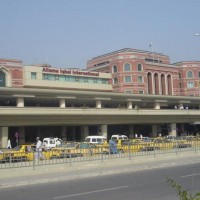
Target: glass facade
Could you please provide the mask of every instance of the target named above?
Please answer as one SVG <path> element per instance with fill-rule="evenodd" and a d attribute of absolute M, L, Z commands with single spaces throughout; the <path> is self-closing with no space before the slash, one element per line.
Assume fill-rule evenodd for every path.
<path fill-rule="evenodd" d="M 44 80 L 55 81 L 72 82 L 87 83 L 104 84 L 108 84 L 108 79 L 102 78 L 85 77 L 77 76 L 72 76 L 66 75 L 68 76 L 63 75 L 59 75 L 49 74 L 43 73 L 42 79 Z"/>

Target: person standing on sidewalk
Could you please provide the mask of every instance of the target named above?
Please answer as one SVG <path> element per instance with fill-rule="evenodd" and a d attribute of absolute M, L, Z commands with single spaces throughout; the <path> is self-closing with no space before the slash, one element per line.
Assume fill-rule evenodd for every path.
<path fill-rule="evenodd" d="M 36 161 L 39 160 L 41 159 L 39 158 L 44 159 L 44 157 L 42 153 L 42 148 L 43 144 L 39 137 L 36 138 L 37 141 L 36 146 L 36 150 L 35 159 Z"/>

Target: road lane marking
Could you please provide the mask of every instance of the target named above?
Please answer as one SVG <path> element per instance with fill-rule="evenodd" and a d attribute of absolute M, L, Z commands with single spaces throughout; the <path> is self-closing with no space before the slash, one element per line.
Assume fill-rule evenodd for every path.
<path fill-rule="evenodd" d="M 129 187 L 127 186 L 119 186 L 121 187 L 110 188 L 99 190 L 87 192 L 74 194 L 70 195 L 62 196 L 55 197 L 52 199 L 59 199 L 71 197 L 84 195 L 89 194 L 95 193 L 108 191 L 121 189 Z"/>
<path fill-rule="evenodd" d="M 191 174 L 183 176 L 180 177 L 182 178 L 191 177 L 192 176 L 196 176 L 200 175 L 200 173 L 194 173 L 196 174 Z"/>

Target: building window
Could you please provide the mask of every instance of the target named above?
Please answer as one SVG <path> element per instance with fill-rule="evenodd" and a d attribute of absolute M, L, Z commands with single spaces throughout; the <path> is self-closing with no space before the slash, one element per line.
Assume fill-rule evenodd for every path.
<path fill-rule="evenodd" d="M 106 79 L 102 79 L 102 84 L 107 84 L 107 80 Z"/>
<path fill-rule="evenodd" d="M 179 79 L 183 78 L 182 77 L 180 72 L 179 75 Z"/>
<path fill-rule="evenodd" d="M 55 75 L 55 80 L 58 81 L 59 81 L 59 76 L 57 75 Z"/>
<path fill-rule="evenodd" d="M 192 94 L 189 94 L 189 96 L 194 97 L 196 95 Z"/>
<path fill-rule="evenodd" d="M 48 80 L 48 74 L 43 74 L 43 80 Z"/>
<path fill-rule="evenodd" d="M 126 83 L 130 83 L 131 81 L 131 76 L 125 76 L 124 81 Z"/>
<path fill-rule="evenodd" d="M 73 76 L 67 76 L 66 79 L 67 77 L 66 81 L 69 82 L 75 82 L 75 77 Z"/>
<path fill-rule="evenodd" d="M 115 64 L 113 67 L 113 73 L 117 73 L 118 71 L 117 66 Z"/>
<path fill-rule="evenodd" d="M 75 82 L 79 82 L 79 77 L 75 77 Z"/>
<path fill-rule="evenodd" d="M 140 63 L 137 65 L 137 69 L 139 72 L 144 71 L 142 69 L 142 65 Z"/>
<path fill-rule="evenodd" d="M 187 74 L 188 79 L 189 78 L 193 78 L 193 72 L 192 71 L 188 71 Z"/>
<path fill-rule="evenodd" d="M 84 77 L 84 82 L 88 83 L 86 82 L 88 82 L 88 78 L 86 77 Z"/>
<path fill-rule="evenodd" d="M 118 78 L 113 78 L 113 84 L 118 84 Z"/>
<path fill-rule="evenodd" d="M 132 90 L 125 90 L 125 93 L 132 94 L 133 93 Z"/>
<path fill-rule="evenodd" d="M 200 70 L 198 73 L 198 77 L 200 80 Z"/>
<path fill-rule="evenodd" d="M 137 93 L 141 94 L 144 94 L 144 91 L 141 90 Z"/>
<path fill-rule="evenodd" d="M 6 85 L 5 74 L 4 73 L 0 71 L 0 87 L 5 87 Z"/>
<path fill-rule="evenodd" d="M 127 71 L 131 71 L 131 67 L 130 64 L 126 63 L 124 66 L 124 71 L 129 72 Z"/>
<path fill-rule="evenodd" d="M 65 81 L 65 76 L 64 75 L 60 75 L 59 77 L 59 81 Z"/>
<path fill-rule="evenodd" d="M 138 83 L 143 83 L 143 77 L 142 76 L 138 76 Z"/>
<path fill-rule="evenodd" d="M 194 88 L 194 82 L 187 82 L 187 88 Z"/>
<path fill-rule="evenodd" d="M 94 83 L 97 83 L 97 79 L 95 77 L 93 80 Z"/>
<path fill-rule="evenodd" d="M 37 73 L 35 72 L 31 72 L 31 79 L 36 80 L 37 77 Z"/>

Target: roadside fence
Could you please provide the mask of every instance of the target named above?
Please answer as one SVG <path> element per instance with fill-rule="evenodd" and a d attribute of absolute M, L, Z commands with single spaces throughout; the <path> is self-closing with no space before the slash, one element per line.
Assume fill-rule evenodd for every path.
<path fill-rule="evenodd" d="M 130 141 L 125 141 L 122 143 L 117 145 L 117 150 L 115 153 L 109 145 L 93 145 L 74 143 L 74 145 L 64 146 L 55 148 L 50 150 L 46 150 L 41 152 L 35 152 L 35 147 L 31 145 L 20 145 L 18 149 L 13 149 L 7 150 L 0 152 L 0 170 L 9 168 L 30 167 L 34 168 L 43 165 L 50 165 L 66 163 L 70 165 L 75 162 L 94 161 L 98 160 L 102 162 L 107 159 L 111 159 L 124 158 L 131 159 L 137 156 L 151 155 L 155 156 L 162 153 L 164 157 L 166 153 L 177 154 L 181 152 L 192 152 L 197 153 L 200 149 L 200 140 L 196 140 L 194 141 L 176 141 L 165 143 L 152 143 L 144 142 L 136 144 Z"/>

